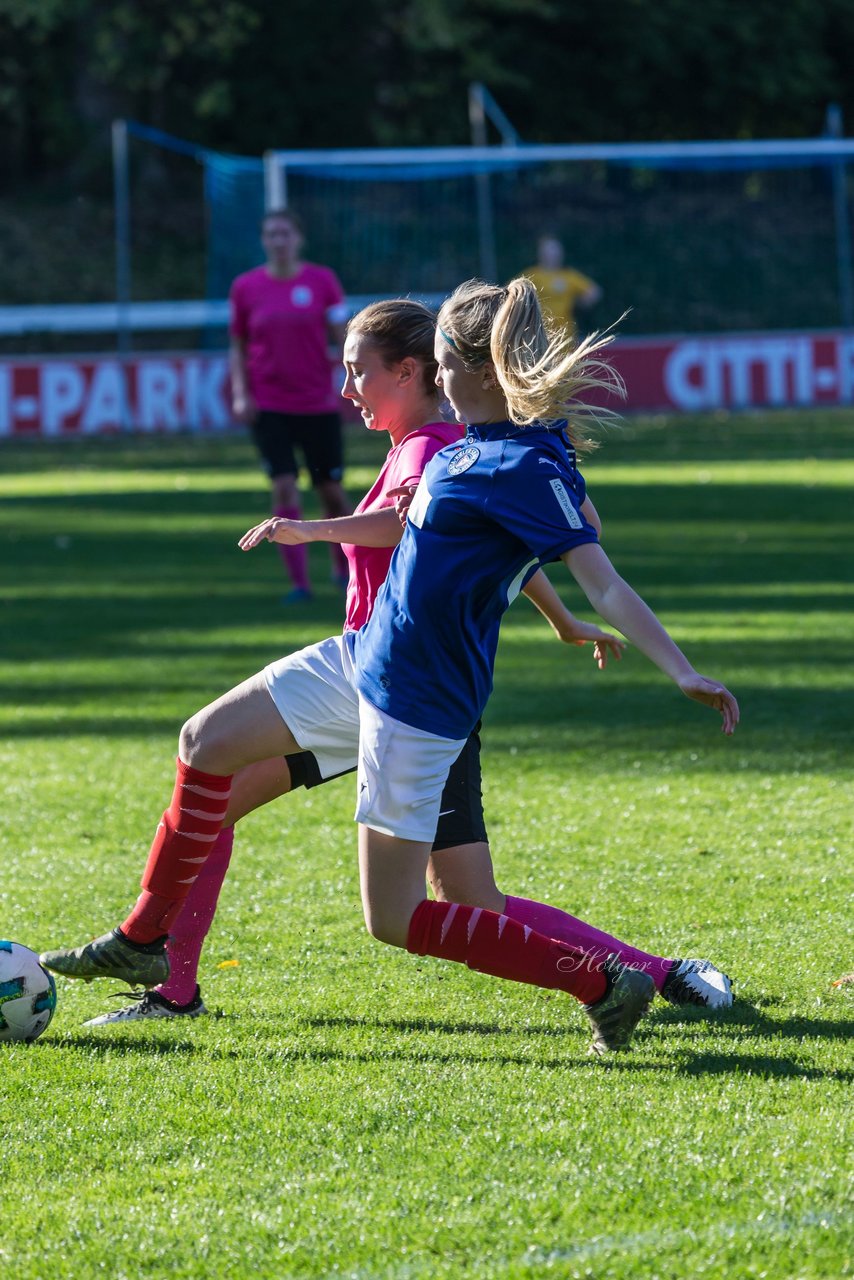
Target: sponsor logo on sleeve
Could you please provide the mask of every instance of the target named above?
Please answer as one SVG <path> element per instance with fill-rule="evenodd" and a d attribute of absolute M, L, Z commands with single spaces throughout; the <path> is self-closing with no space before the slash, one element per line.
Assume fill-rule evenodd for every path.
<path fill-rule="evenodd" d="M 561 479 L 551 479 L 549 483 L 570 527 L 576 530 L 583 529 L 583 522 L 568 493 Z"/>

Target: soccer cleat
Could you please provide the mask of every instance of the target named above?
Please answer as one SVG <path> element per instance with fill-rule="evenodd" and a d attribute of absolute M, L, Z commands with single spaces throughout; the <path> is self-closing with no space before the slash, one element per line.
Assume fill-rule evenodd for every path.
<path fill-rule="evenodd" d="M 52 971 L 70 978 L 81 978 L 89 981 L 97 977 L 108 977 L 126 982 L 132 987 L 150 988 L 166 982 L 170 971 L 169 961 L 166 951 L 166 938 L 147 944 L 136 944 L 126 939 L 118 928 L 83 946 L 73 949 L 60 949 L 42 953 L 39 962 Z"/>
<path fill-rule="evenodd" d="M 610 1052 L 628 1049 L 636 1025 L 649 1008 L 656 991 L 654 981 L 648 974 L 630 968 L 621 962 L 615 953 L 608 956 L 602 969 L 608 985 L 605 993 L 597 1002 L 582 1005 L 595 1033 L 590 1051 L 601 1056 Z"/>
<path fill-rule="evenodd" d="M 664 999 L 677 1006 L 692 1005 L 715 1009 L 730 1008 L 733 1002 L 732 989 L 730 979 L 709 961 L 698 959 L 675 960 L 673 966 L 664 983 L 661 994 Z"/>
<path fill-rule="evenodd" d="M 84 1022 L 83 1026 L 97 1026 L 117 1024 L 147 1019 L 185 1017 L 194 1018 L 208 1013 L 197 986 L 193 999 L 185 1004 L 179 1004 L 168 999 L 155 990 L 146 991 L 135 1003 L 118 1010 L 97 1016 Z"/>
<path fill-rule="evenodd" d="M 294 587 L 282 597 L 282 603 L 287 606 L 311 602 L 313 597 L 311 591 L 304 588 Z"/>

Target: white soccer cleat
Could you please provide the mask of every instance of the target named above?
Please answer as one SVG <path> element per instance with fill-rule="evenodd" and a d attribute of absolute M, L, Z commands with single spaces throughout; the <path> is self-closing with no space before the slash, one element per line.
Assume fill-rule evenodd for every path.
<path fill-rule="evenodd" d="M 99 1026 L 121 1024 L 141 1020 L 169 1018 L 194 1018 L 208 1013 L 201 997 L 198 985 L 194 998 L 183 1006 L 169 1000 L 154 990 L 147 991 L 137 1002 L 129 1006 L 97 1016 L 84 1022 L 83 1026 Z"/>
<path fill-rule="evenodd" d="M 733 1006 L 733 996 L 730 978 L 709 961 L 700 959 L 674 960 L 674 965 L 664 984 L 661 994 L 664 999 L 677 1006 L 692 1005 L 713 1009 L 724 1009 Z"/>

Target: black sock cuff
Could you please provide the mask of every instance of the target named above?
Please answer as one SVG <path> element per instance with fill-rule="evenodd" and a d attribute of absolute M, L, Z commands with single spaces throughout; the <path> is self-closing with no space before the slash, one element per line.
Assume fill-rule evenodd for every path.
<path fill-rule="evenodd" d="M 123 932 L 119 926 L 113 930 L 114 936 L 120 939 L 124 944 L 141 953 L 148 954 L 158 954 L 163 948 L 168 939 L 168 935 L 165 934 L 148 943 L 140 943 L 130 939 Z"/>

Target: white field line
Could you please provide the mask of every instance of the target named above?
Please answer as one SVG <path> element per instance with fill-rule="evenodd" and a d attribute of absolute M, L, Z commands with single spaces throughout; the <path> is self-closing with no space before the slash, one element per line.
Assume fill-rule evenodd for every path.
<path fill-rule="evenodd" d="M 842 1221 L 843 1214 L 811 1212 L 796 1219 L 762 1214 L 751 1220 L 730 1223 L 720 1222 L 699 1230 L 689 1227 L 666 1230 L 652 1230 L 632 1235 L 621 1236 L 595 1237 L 590 1241 L 551 1250 L 537 1249 L 526 1254 L 519 1262 L 525 1265 L 536 1266 L 561 1261 L 579 1261 L 596 1258 L 611 1253 L 637 1254 L 650 1247 L 671 1249 L 682 1244 L 715 1243 L 750 1235 L 777 1238 L 782 1238 L 812 1227 L 828 1228 Z"/>
<path fill-rule="evenodd" d="M 664 1249 L 670 1250 L 681 1245 L 713 1244 L 751 1236 L 783 1239 L 814 1227 L 827 1229 L 852 1220 L 852 1215 L 836 1212 L 811 1212 L 796 1218 L 760 1214 L 754 1219 L 732 1222 L 720 1222 L 699 1230 L 689 1227 L 668 1230 L 652 1229 L 646 1232 L 616 1236 L 601 1236 L 573 1245 L 551 1249 L 538 1248 L 527 1251 L 523 1256 L 501 1262 L 495 1260 L 490 1263 L 491 1270 L 507 1268 L 540 1268 L 562 1262 L 583 1262 L 602 1258 L 612 1253 L 640 1257 L 648 1250 L 654 1250 L 653 1259 Z M 341 1280 L 422 1280 L 436 1273 L 436 1259 L 424 1264 L 414 1258 L 398 1267 L 380 1272 L 360 1268 L 340 1271 Z"/>

